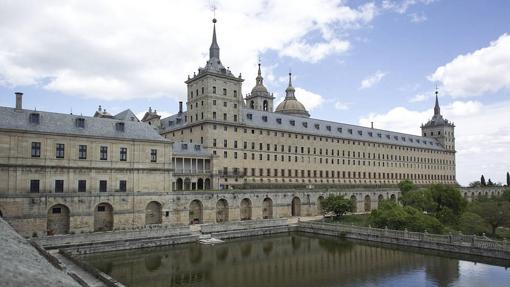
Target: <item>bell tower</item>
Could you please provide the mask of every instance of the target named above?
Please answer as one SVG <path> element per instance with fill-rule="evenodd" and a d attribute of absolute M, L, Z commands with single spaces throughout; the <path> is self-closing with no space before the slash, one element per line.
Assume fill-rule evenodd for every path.
<path fill-rule="evenodd" d="M 240 108 L 245 104 L 242 95 L 242 81 L 241 74 L 237 77 L 233 75 L 231 71 L 223 66 L 220 59 L 220 49 L 217 42 L 216 27 L 217 20 L 213 18 L 213 29 L 212 42 L 209 51 L 209 58 L 204 68 L 198 68 L 198 74 L 194 73 L 193 77 L 188 76 L 187 85 L 187 119 L 188 123 L 192 123 L 204 121 L 235 122 L 240 122 Z"/>
<path fill-rule="evenodd" d="M 455 125 L 444 118 L 441 114 L 438 98 L 438 92 L 436 88 L 435 97 L 434 116 L 425 124 L 421 126 L 422 132 L 422 136 L 434 138 L 438 140 L 445 149 L 451 151 L 455 151 L 455 135 L 454 133 Z"/>
<path fill-rule="evenodd" d="M 263 85 L 263 78 L 261 74 L 261 65 L 259 60 L 258 69 L 258 74 L 256 78 L 256 84 L 249 95 L 246 98 L 246 104 L 248 108 L 252 109 L 265 111 L 272 112 L 273 110 L 273 104 L 274 96 L 268 92 L 267 88 Z"/>

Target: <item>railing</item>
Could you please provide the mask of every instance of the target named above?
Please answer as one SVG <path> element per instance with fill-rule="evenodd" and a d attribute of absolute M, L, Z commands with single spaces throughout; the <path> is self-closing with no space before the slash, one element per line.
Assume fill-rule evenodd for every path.
<path fill-rule="evenodd" d="M 236 172 L 235 171 L 231 171 L 225 172 L 220 170 L 214 173 L 220 177 L 243 177 L 245 176 L 244 172 L 240 171 Z"/>
<path fill-rule="evenodd" d="M 331 231 L 340 233 L 361 235 L 366 238 L 384 238 L 417 241 L 428 243 L 434 243 L 449 244 L 464 247 L 471 247 L 490 250 L 510 252 L 510 243 L 505 240 L 501 241 L 491 239 L 483 236 L 456 234 L 441 235 L 437 234 L 432 234 L 425 232 L 412 232 L 405 230 L 395 230 L 356 226 L 330 223 L 316 222 L 299 222 L 299 226 L 307 229 Z"/>
<path fill-rule="evenodd" d="M 193 174 L 202 174 L 211 173 L 212 171 L 208 169 L 188 170 L 190 169 L 176 169 L 175 171 L 174 169 L 174 174 Z"/>

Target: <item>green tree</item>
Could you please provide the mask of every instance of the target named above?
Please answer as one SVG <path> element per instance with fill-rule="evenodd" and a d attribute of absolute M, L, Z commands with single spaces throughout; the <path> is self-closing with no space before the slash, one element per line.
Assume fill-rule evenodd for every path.
<path fill-rule="evenodd" d="M 469 182 L 469 187 L 479 187 L 481 186 L 481 182 L 479 181 L 474 181 L 470 183 Z"/>
<path fill-rule="evenodd" d="M 399 198 L 401 202 L 404 206 L 410 206 L 414 208 L 418 209 L 422 211 L 433 212 L 436 210 L 436 204 L 433 200 L 431 191 L 428 189 L 423 189 L 419 190 L 415 190 L 404 194 Z"/>
<path fill-rule="evenodd" d="M 465 209 L 467 205 L 467 201 L 463 198 L 459 190 L 455 187 L 441 184 L 434 184 L 430 188 L 432 199 L 436 204 L 435 209 L 436 207 L 435 213 L 443 212 L 444 214 L 446 208 L 451 209 L 454 216 L 460 217 L 461 214 Z"/>
<path fill-rule="evenodd" d="M 408 179 L 402 181 L 397 185 L 402 193 L 403 194 L 404 194 L 410 191 L 415 189 L 416 187 L 413 181 L 412 181 Z"/>
<path fill-rule="evenodd" d="M 491 234 L 495 235 L 497 228 L 506 224 L 510 224 L 510 202 L 506 201 L 496 200 L 490 200 L 492 201 L 476 202 L 472 204 L 471 210 L 477 214 L 485 220 L 491 227 Z"/>
<path fill-rule="evenodd" d="M 340 218 L 342 216 L 347 212 L 351 212 L 353 209 L 353 202 L 349 199 L 345 199 L 343 196 L 339 195 L 331 195 L 324 199 L 321 203 L 321 210 L 323 214 L 329 213 L 333 213 L 334 214 L 336 218 Z"/>
<path fill-rule="evenodd" d="M 490 178 L 489 179 L 487 185 L 488 186 L 494 186 L 494 184 Z"/>
<path fill-rule="evenodd" d="M 504 191 L 503 192 L 501 196 L 501 199 L 504 200 L 509 201 L 510 203 L 510 188 L 509 188 Z"/>
<path fill-rule="evenodd" d="M 490 227 L 487 223 L 482 217 L 477 214 L 472 212 L 466 211 L 461 216 L 459 222 L 458 228 L 462 233 L 471 235 L 472 234 L 476 234 L 480 235 L 483 233 L 488 231 Z"/>
<path fill-rule="evenodd" d="M 481 186 L 486 186 L 486 182 L 484 176 L 485 175 L 482 175 L 480 181 L 481 182 Z"/>

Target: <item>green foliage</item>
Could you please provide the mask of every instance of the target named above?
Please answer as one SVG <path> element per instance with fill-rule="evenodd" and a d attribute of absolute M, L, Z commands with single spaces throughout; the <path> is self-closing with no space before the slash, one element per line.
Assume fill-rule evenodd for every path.
<path fill-rule="evenodd" d="M 462 233 L 472 235 L 470 234 L 474 234 L 481 235 L 489 230 L 489 226 L 483 218 L 477 214 L 472 212 L 467 211 L 462 214 L 460 218 L 458 228 Z"/>
<path fill-rule="evenodd" d="M 481 187 L 481 182 L 479 181 L 474 181 L 470 183 L 469 182 L 469 187 Z"/>
<path fill-rule="evenodd" d="M 401 202 L 404 206 L 409 206 L 413 207 L 422 211 L 432 212 L 436 210 L 436 204 L 433 200 L 431 191 L 428 189 L 420 189 L 422 190 L 417 190 L 405 193 L 399 198 Z"/>
<path fill-rule="evenodd" d="M 415 189 L 416 187 L 413 181 L 412 181 L 408 179 L 401 181 L 398 185 L 398 186 L 403 195 L 404 194 L 407 193 L 407 192 Z"/>
<path fill-rule="evenodd" d="M 421 211 L 410 206 L 403 207 L 391 201 L 384 201 L 379 204 L 379 208 L 377 210 L 373 210 L 369 218 L 369 223 L 373 226 L 379 228 L 387 227 L 390 229 L 402 230 L 407 228 L 410 231 L 422 232 L 426 230 L 433 233 L 441 233 L 444 227 L 442 225 L 436 218 L 425 214 Z"/>
<path fill-rule="evenodd" d="M 323 215 L 324 214 L 328 213 L 332 213 L 338 218 L 345 214 L 347 212 L 351 212 L 353 209 L 353 203 L 350 199 L 346 199 L 342 196 L 338 195 L 331 195 L 324 199 L 321 203 L 321 207 Z"/>
<path fill-rule="evenodd" d="M 508 189 L 506 189 L 501 196 L 501 199 L 504 200 L 509 201 L 510 203 L 510 188 Z"/>
<path fill-rule="evenodd" d="M 473 203 L 470 209 L 473 212 L 477 214 L 485 220 L 491 227 L 491 235 L 494 236 L 498 227 L 508 224 L 510 224 L 510 202 L 506 201 L 498 200 L 489 200 L 491 201 L 475 202 Z"/>
<path fill-rule="evenodd" d="M 442 215 L 437 219 L 445 219 L 444 223 L 453 223 L 457 221 L 457 220 L 465 209 L 467 205 L 467 201 L 463 198 L 459 190 L 452 186 L 445 185 L 439 184 L 435 184 L 437 185 L 432 185 L 429 189 L 431 193 L 432 199 L 435 203 L 435 209 L 433 212 L 437 215 Z M 450 216 L 450 212 L 445 209 L 450 209 L 453 215 Z"/>

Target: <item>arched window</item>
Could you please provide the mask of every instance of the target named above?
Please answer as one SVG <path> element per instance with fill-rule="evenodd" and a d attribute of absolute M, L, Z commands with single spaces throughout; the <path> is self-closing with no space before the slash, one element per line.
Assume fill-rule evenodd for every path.
<path fill-rule="evenodd" d="M 250 102 L 250 108 L 253 109 L 254 109 L 254 102 L 252 99 Z"/>
<path fill-rule="evenodd" d="M 263 109 L 264 111 L 268 111 L 268 104 L 267 100 L 264 100 L 263 103 Z"/>

